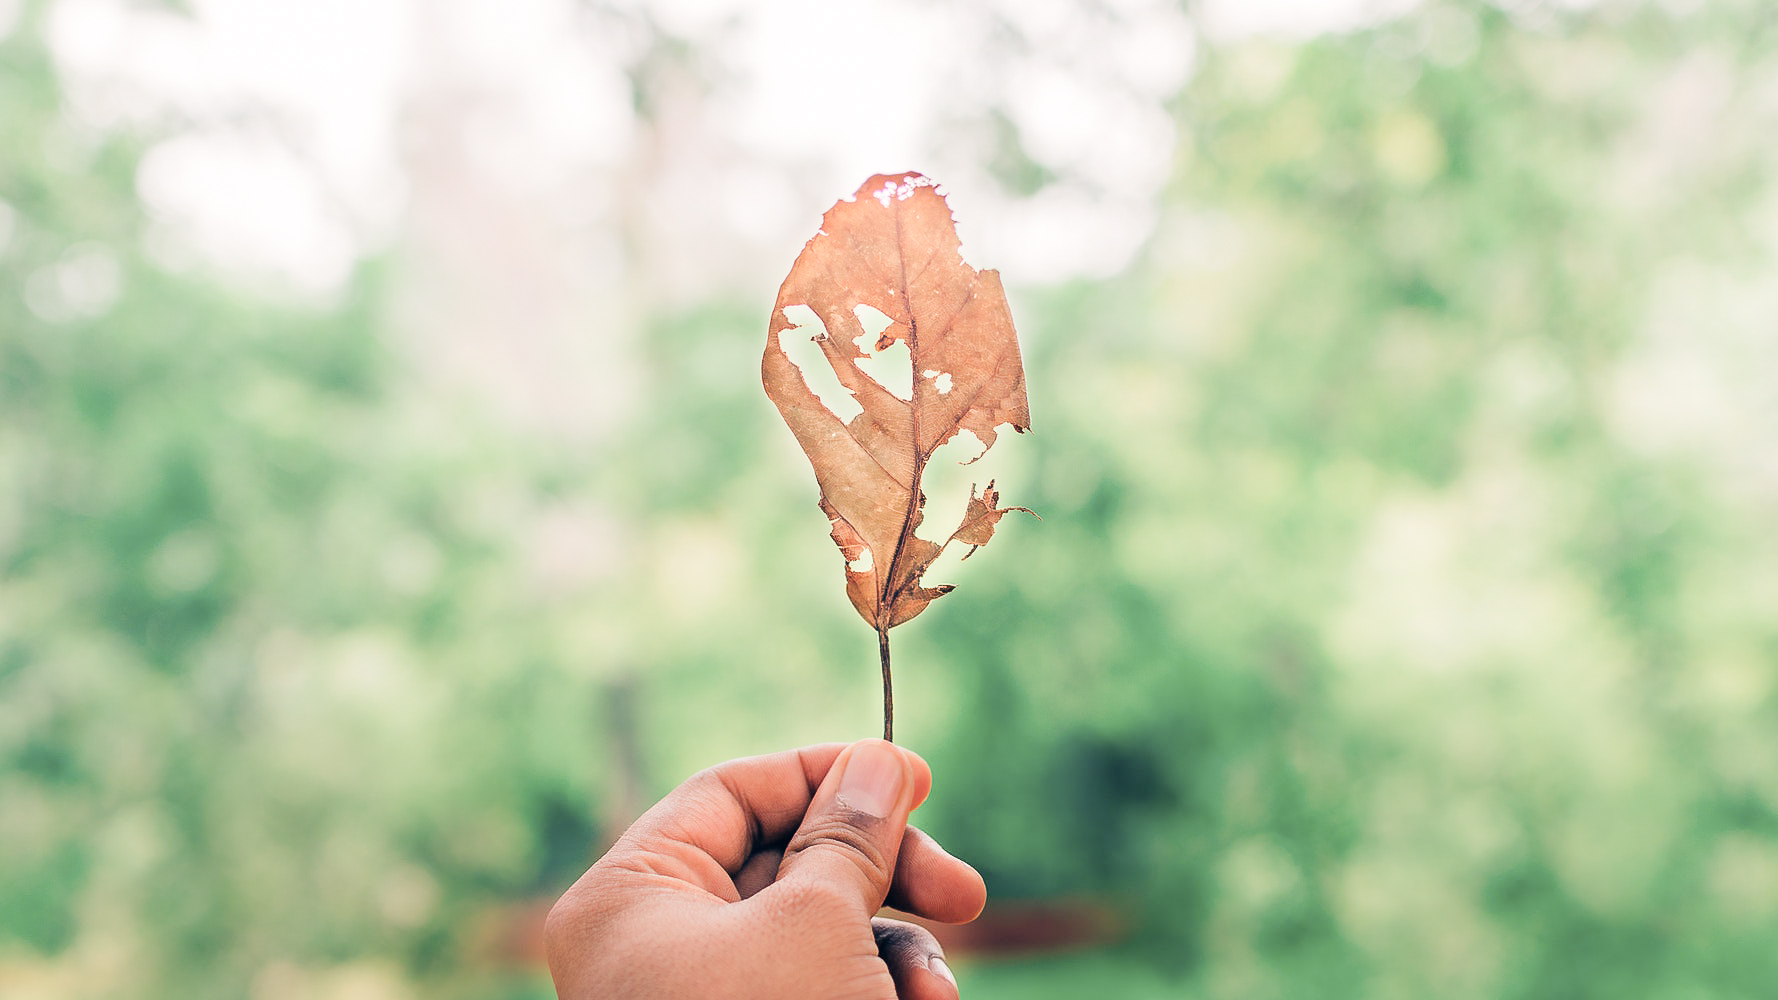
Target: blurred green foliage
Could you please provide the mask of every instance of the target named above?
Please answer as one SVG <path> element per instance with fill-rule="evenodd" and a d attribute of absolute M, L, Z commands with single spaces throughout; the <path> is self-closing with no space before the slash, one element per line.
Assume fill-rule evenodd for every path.
<path fill-rule="evenodd" d="M 1578 12 L 1437 2 L 1349 35 L 1209 48 L 1175 108 L 1184 139 L 1153 244 L 1126 275 L 1018 294 L 1036 426 L 1004 495 L 1045 517 L 1012 525 L 957 593 L 897 634 L 899 727 L 940 776 L 925 825 L 986 873 L 996 900 L 1088 896 L 1128 912 L 1133 933 L 1104 955 L 963 967 L 969 996 L 1758 998 L 1778 982 L 1778 513 L 1770 471 L 1778 355 L 1756 289 L 1773 279 L 1775 28 L 1758 5 L 1601 5 Z M 501 950 L 504 907 L 559 893 L 628 814 L 698 767 L 729 756 L 871 733 L 878 722 L 872 637 L 849 610 L 805 469 L 754 380 L 769 291 L 653 317 L 629 430 L 590 450 L 520 431 L 416 378 L 386 334 L 385 268 L 367 266 L 338 307 L 296 309 L 159 267 L 142 253 L 132 139 L 70 136 L 53 71 L 30 29 L 0 43 L 0 185 L 11 233 L 0 245 L 0 984 L 11 997 L 548 996 L 547 981 Z M 1738 419 L 1701 424 L 1660 375 L 1678 359 L 1711 375 L 1709 398 Z M 562 535 L 594 538 L 595 570 L 550 563 Z M 1682 141 L 1697 89 L 1716 95 L 1704 141 Z"/>

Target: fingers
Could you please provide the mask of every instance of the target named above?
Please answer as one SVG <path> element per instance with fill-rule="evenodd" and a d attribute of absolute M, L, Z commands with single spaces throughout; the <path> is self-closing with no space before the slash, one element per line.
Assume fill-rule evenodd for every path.
<path fill-rule="evenodd" d="M 748 899 L 775 881 L 783 856 L 783 847 L 766 847 L 749 858 L 734 877 L 734 883 L 741 899 Z"/>
<path fill-rule="evenodd" d="M 632 863 L 675 876 L 725 898 L 734 892 L 727 884 L 759 845 L 787 840 L 802 819 L 815 792 L 847 745 L 829 744 L 731 761 L 694 775 L 636 821 L 606 857 L 615 865 Z"/>
<path fill-rule="evenodd" d="M 911 825 L 906 828 L 899 849 L 895 875 L 886 900 L 890 907 L 930 920 L 946 923 L 966 923 L 979 915 L 986 903 L 986 888 L 981 876 L 969 865 L 946 852 L 930 835 Z M 757 850 L 734 876 L 734 883 L 741 899 L 749 898 L 771 884 L 777 877 L 784 853 L 783 846 L 769 846 Z"/>
<path fill-rule="evenodd" d="M 898 1000 L 958 1000 L 959 994 L 957 983 L 943 957 L 943 951 L 931 933 L 915 924 L 880 918 L 871 921 L 880 956 L 887 966 L 894 981 Z"/>
<path fill-rule="evenodd" d="M 897 853 L 895 873 L 885 901 L 894 908 L 930 920 L 946 923 L 965 923 L 978 916 L 986 904 L 986 888 L 981 876 L 968 864 L 946 852 L 930 835 L 911 825 L 905 828 Z M 754 847 L 754 852 L 734 875 L 734 883 L 740 898 L 748 899 L 777 880 L 786 847 L 781 843 Z"/>
<path fill-rule="evenodd" d="M 973 867 L 949 854 L 930 836 L 911 825 L 906 831 L 901 844 L 893 882 L 887 900 L 890 906 L 927 919 L 947 923 L 965 923 L 979 916 L 986 903 L 986 886 L 981 876 Z"/>
<path fill-rule="evenodd" d="M 920 757 L 882 740 L 865 740 L 842 751 L 816 793 L 800 826 L 789 841 L 775 886 L 837 891 L 866 914 L 874 914 L 884 901 L 896 869 L 908 816 L 930 788 L 930 772 Z"/>

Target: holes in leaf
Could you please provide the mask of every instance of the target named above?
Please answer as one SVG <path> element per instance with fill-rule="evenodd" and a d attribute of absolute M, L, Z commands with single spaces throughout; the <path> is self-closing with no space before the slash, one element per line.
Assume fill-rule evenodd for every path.
<path fill-rule="evenodd" d="M 880 338 L 893 322 L 889 316 L 867 304 L 859 304 L 853 310 L 863 330 L 854 342 L 867 356 L 854 359 L 855 366 L 893 395 L 905 402 L 912 402 L 913 366 L 910 352 L 905 340 L 892 340 L 886 345 L 882 344 Z"/>
<path fill-rule="evenodd" d="M 827 409 L 846 424 L 863 412 L 863 407 L 852 393 L 838 379 L 815 340 L 828 337 L 825 325 L 813 309 L 805 304 L 786 306 L 783 311 L 785 318 L 793 325 L 779 332 L 778 346 L 800 372 L 807 387 Z"/>
<path fill-rule="evenodd" d="M 854 308 L 854 313 L 867 336 L 873 339 L 879 337 L 893 322 L 891 317 L 872 306 L 861 303 Z"/>

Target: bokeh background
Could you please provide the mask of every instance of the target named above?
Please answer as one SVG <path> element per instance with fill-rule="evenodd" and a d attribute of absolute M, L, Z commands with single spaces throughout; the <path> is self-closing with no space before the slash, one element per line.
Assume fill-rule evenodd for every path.
<path fill-rule="evenodd" d="M 0 993 L 13 1000 L 547 998 L 535 935 L 544 908 L 633 814 L 698 767 L 739 755 L 878 731 L 874 636 L 851 612 L 808 468 L 757 383 L 775 288 L 825 208 L 872 173 L 917 168 L 947 183 L 971 261 L 1003 271 L 1023 339 L 1036 431 L 995 448 L 1004 500 L 1037 508 L 949 578 L 960 589 L 897 633 L 898 736 L 932 761 L 938 785 L 921 821 L 990 880 L 990 933 L 957 946 L 968 997 L 1755 999 L 1778 981 L 1778 12 L 1765 0 L 1440 0 L 1365 2 L 635 0 L 0 1 Z"/>

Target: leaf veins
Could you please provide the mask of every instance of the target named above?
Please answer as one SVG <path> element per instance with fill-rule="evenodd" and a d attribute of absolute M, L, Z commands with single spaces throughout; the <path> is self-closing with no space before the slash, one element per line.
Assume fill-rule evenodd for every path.
<path fill-rule="evenodd" d="M 972 498 L 962 522 L 943 545 L 917 536 L 926 500 L 921 484 L 926 465 L 941 446 L 966 429 L 988 448 L 1000 427 L 1029 430 L 1029 412 L 1018 342 L 999 274 L 992 270 L 978 271 L 962 259 L 954 222 L 941 188 L 919 173 L 872 176 L 852 197 L 835 204 L 793 265 L 775 304 L 762 365 L 763 385 L 811 461 L 834 539 L 846 561 L 847 594 L 862 618 L 880 632 L 909 620 L 952 587 L 923 585 L 922 575 L 951 540 L 978 548 L 989 540 L 1001 515 L 1023 507 L 999 508 L 993 482 Z M 813 339 L 845 392 L 859 407 L 845 420 L 821 400 L 810 379 L 786 350 L 783 338 L 811 328 L 794 318 L 812 313 L 819 322 Z M 910 369 L 911 381 L 887 376 L 889 359 Z"/>

